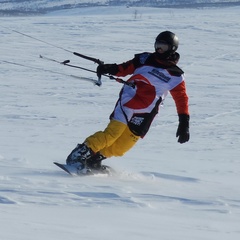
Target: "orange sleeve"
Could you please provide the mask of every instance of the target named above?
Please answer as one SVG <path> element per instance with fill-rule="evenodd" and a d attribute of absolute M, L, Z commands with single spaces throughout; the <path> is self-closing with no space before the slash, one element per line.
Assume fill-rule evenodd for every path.
<path fill-rule="evenodd" d="M 123 76 L 129 75 L 133 73 L 135 69 L 135 67 L 133 63 L 133 60 L 129 60 L 131 61 L 128 61 L 118 65 L 118 71 L 116 75 L 116 76 L 121 77 L 125 77 Z"/>
<path fill-rule="evenodd" d="M 189 115 L 188 102 L 188 96 L 186 92 L 186 88 L 185 81 L 182 81 L 181 83 L 171 90 L 170 89 L 170 94 L 171 94 L 174 100 L 176 105 L 178 115 L 179 114 L 185 114 Z"/>

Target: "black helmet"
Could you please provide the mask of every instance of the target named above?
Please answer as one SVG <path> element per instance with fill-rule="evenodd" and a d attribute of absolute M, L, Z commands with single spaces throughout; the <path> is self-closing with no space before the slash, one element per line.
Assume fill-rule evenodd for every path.
<path fill-rule="evenodd" d="M 162 49 L 166 51 L 160 55 L 164 55 L 164 57 L 167 57 L 174 53 L 177 49 L 179 44 L 178 37 L 173 33 L 169 31 L 163 31 L 165 32 L 161 32 L 156 38 L 155 45 L 154 44 L 155 50 L 156 52 L 159 47 L 160 49 L 161 44 L 165 44 L 166 47 L 166 45 L 168 46 L 164 49 Z"/>

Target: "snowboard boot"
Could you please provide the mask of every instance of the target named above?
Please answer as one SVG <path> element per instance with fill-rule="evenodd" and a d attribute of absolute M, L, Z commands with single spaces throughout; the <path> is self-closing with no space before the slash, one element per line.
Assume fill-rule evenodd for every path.
<path fill-rule="evenodd" d="M 83 143 L 84 144 L 78 144 L 74 150 L 70 153 L 66 160 L 66 164 L 69 165 L 71 165 L 79 162 L 83 164 L 85 164 L 87 160 L 88 159 L 94 156 L 95 154 L 87 145 Z"/>
<path fill-rule="evenodd" d="M 86 160 L 86 164 L 88 168 L 89 167 L 91 169 L 96 170 L 100 170 L 104 167 L 101 164 L 102 160 L 106 159 L 106 157 L 102 155 L 99 152 L 97 153 L 91 157 Z"/>

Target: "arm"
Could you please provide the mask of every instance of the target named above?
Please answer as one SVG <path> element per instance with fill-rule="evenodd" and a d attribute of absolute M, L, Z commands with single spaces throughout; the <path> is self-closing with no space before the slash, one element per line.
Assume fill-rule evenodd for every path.
<path fill-rule="evenodd" d="M 148 53 L 144 52 L 146 53 L 136 54 L 134 57 L 134 58 L 128 61 L 121 64 L 103 64 L 98 66 L 97 69 L 97 76 L 99 77 L 104 74 L 108 74 L 113 75 L 120 77 L 123 77 L 127 75 L 133 74 L 136 68 L 140 67 L 140 66 L 145 64 L 145 63 L 152 54 Z"/>
<path fill-rule="evenodd" d="M 133 63 L 133 60 L 130 60 L 128 61 L 118 65 L 116 63 L 114 64 L 103 64 L 98 66 L 97 69 L 97 73 L 98 77 L 99 77 L 104 74 L 108 74 L 113 75 L 120 77 L 124 77 L 125 76 L 133 73 L 135 69 L 135 67 Z"/>
<path fill-rule="evenodd" d="M 170 89 L 170 94 L 171 94 L 174 100 L 176 105 L 178 115 L 179 114 L 184 114 L 189 115 L 188 102 L 188 96 L 186 92 L 186 88 L 185 81 L 182 81 L 181 83 L 171 90 Z"/>
<path fill-rule="evenodd" d="M 131 61 L 128 61 L 118 65 L 118 71 L 116 75 L 116 76 L 120 76 L 124 77 L 124 76 L 132 74 L 134 72 L 135 68 L 133 61 L 134 60 L 129 60 Z"/>

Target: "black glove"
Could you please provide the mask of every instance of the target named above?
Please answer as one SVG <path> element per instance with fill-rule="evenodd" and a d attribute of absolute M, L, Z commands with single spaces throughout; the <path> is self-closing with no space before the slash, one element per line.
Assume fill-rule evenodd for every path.
<path fill-rule="evenodd" d="M 106 74 L 116 75 L 118 71 L 118 67 L 117 64 L 100 64 L 97 68 L 97 75 L 100 79 L 101 75 Z"/>
<path fill-rule="evenodd" d="M 176 133 L 176 137 L 178 137 L 178 142 L 181 143 L 181 144 L 186 142 L 189 141 L 190 136 L 189 131 L 189 122 L 190 116 L 186 114 L 179 114 L 179 123 L 178 128 Z"/>

